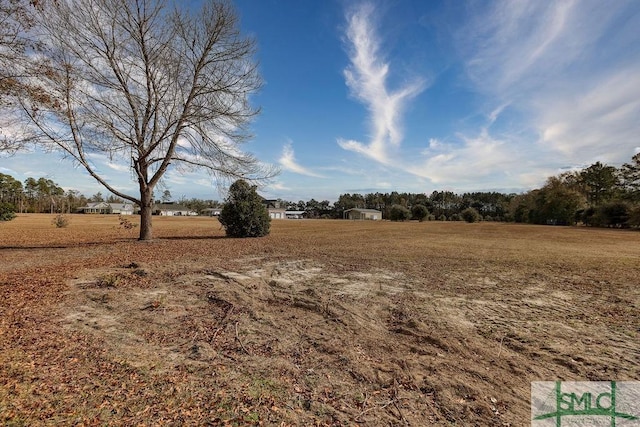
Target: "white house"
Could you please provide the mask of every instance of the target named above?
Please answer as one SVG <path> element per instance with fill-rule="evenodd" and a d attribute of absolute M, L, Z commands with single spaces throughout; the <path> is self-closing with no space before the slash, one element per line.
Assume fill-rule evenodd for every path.
<path fill-rule="evenodd" d="M 121 203 L 93 202 L 89 202 L 86 206 L 79 208 L 80 211 L 87 214 L 111 214 L 128 215 L 132 215 L 134 211 L 134 207 L 133 204 L 127 202 Z"/>
<path fill-rule="evenodd" d="M 190 210 L 186 207 L 182 205 L 175 203 L 161 203 L 153 205 L 153 214 L 163 216 L 196 216 L 199 214 L 197 212 Z"/>
<path fill-rule="evenodd" d="M 360 220 L 382 220 L 382 212 L 378 210 L 372 209 L 366 209 L 354 208 L 352 209 L 344 210 L 343 219 Z"/>

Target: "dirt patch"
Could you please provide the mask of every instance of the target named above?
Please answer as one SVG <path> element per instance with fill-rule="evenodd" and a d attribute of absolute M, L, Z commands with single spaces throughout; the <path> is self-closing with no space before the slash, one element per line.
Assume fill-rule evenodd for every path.
<path fill-rule="evenodd" d="M 593 335 L 579 339 L 583 324 L 575 324 L 582 296 L 568 290 L 559 291 L 542 278 L 468 276 L 450 277 L 452 290 L 458 280 L 466 280 L 467 295 L 429 291 L 424 282 L 397 272 L 381 270 L 338 274 L 311 260 L 272 261 L 254 258 L 238 262 L 247 269 L 236 271 L 182 266 L 180 274 L 157 271 L 152 275 L 131 268 L 91 271 L 71 283 L 71 292 L 62 310 L 66 327 L 102 339 L 114 359 L 149 372 L 165 373 L 173 371 L 221 371 L 269 385 L 258 394 L 280 404 L 278 417 L 297 424 L 320 420 L 327 424 L 356 422 L 371 425 L 389 424 L 460 423 L 467 425 L 520 425 L 528 418 L 529 408 L 523 400 L 530 380 L 548 378 L 558 372 L 555 366 L 576 376 L 598 379 L 608 370 L 630 377 L 638 374 L 631 368 L 638 352 L 631 344 L 614 346 L 619 350 L 605 353 L 589 350 L 595 338 L 624 342 L 624 331 L 612 334 L 605 325 L 592 327 Z M 248 392 L 236 383 L 228 383 L 226 392 L 240 396 Z M 491 290 L 512 287 L 498 299 L 491 297 Z"/>

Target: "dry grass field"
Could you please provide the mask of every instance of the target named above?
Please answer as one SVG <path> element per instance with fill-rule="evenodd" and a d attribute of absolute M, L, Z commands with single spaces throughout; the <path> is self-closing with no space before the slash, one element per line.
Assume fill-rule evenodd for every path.
<path fill-rule="evenodd" d="M 120 229 L 117 216 L 71 216 L 68 228 L 54 228 L 49 215 L 19 215 L 15 220 L 0 225 L 0 424 L 12 426 L 65 425 L 347 425 L 377 426 L 392 425 L 529 426 L 531 380 L 640 380 L 640 232 L 488 223 L 408 223 L 293 220 L 272 222 L 271 236 L 259 239 L 226 239 L 215 218 L 154 218 L 155 242 L 137 242 L 137 230 Z"/>

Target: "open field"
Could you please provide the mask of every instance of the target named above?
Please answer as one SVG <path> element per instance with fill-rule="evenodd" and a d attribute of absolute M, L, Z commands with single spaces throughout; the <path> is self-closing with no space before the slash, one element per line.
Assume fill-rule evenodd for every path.
<path fill-rule="evenodd" d="M 640 380 L 640 232 L 488 223 L 408 223 L 293 220 L 272 222 L 272 235 L 261 239 L 228 239 L 213 218 L 154 218 L 155 242 L 137 242 L 137 231 L 118 228 L 118 216 L 71 216 L 68 228 L 55 229 L 50 215 L 22 215 L 0 226 L 0 425 L 397 425 L 530 426 L 530 382 L 537 380 Z"/>

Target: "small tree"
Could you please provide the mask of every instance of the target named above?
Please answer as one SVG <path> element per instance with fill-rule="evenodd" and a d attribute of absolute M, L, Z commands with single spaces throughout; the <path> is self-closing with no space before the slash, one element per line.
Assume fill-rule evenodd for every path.
<path fill-rule="evenodd" d="M 56 226 L 56 228 L 66 228 L 69 224 L 69 219 L 65 216 L 62 214 L 58 214 L 53 218 L 52 223 L 52 224 Z"/>
<path fill-rule="evenodd" d="M 15 206 L 9 203 L 0 203 L 0 221 L 9 221 L 15 218 Z"/>
<path fill-rule="evenodd" d="M 425 206 L 421 204 L 417 204 L 412 207 L 411 212 L 414 220 L 415 219 L 416 219 L 421 222 L 425 220 L 425 218 L 429 215 L 429 211 L 428 210 Z"/>
<path fill-rule="evenodd" d="M 469 223 L 477 222 L 481 220 L 481 216 L 476 209 L 469 207 L 461 212 L 460 214 L 464 221 L 468 222 Z"/>
<path fill-rule="evenodd" d="M 407 208 L 401 205 L 393 205 L 390 210 L 390 221 L 403 221 L 407 220 L 411 218 L 411 211 Z"/>
<path fill-rule="evenodd" d="M 263 203 L 262 199 L 257 193 L 256 186 L 251 186 L 245 180 L 240 179 L 230 186 L 228 197 L 219 217 L 220 222 L 226 231 L 226 235 L 230 237 L 261 237 L 269 234 L 270 228 L 270 218 L 267 209 Z"/>

